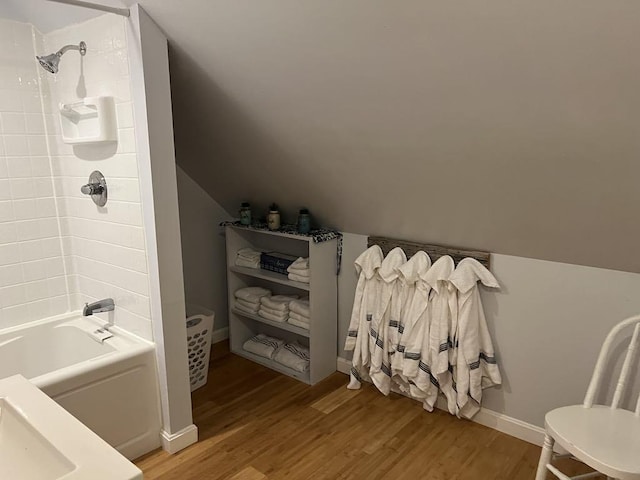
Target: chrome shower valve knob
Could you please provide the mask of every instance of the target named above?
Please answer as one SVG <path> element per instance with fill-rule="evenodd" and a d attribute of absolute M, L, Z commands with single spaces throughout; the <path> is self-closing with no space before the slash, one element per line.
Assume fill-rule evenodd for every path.
<path fill-rule="evenodd" d="M 105 178 L 100 171 L 93 171 L 90 176 L 88 183 L 82 186 L 80 190 L 83 194 L 91 196 L 92 199 L 96 205 L 103 207 L 107 201 L 107 186 Z"/>
<path fill-rule="evenodd" d="M 81 192 L 86 195 L 99 195 L 103 192 L 104 188 L 103 186 L 97 183 L 88 183 L 90 184 L 86 184 L 81 187 Z"/>

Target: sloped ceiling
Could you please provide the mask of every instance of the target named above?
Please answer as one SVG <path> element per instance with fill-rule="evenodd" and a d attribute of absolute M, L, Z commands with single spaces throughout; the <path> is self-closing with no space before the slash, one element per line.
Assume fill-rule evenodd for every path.
<path fill-rule="evenodd" d="M 346 231 L 475 248 L 499 253 L 640 272 L 640 255 L 635 251 L 640 234 L 640 2 L 633 0 L 505 0 L 444 2 L 433 0 L 380 1 L 376 0 L 144 0 L 140 2 L 169 37 L 177 158 L 181 167 L 229 212 L 235 213 L 241 201 L 248 200 L 261 212 L 274 200 L 292 217 L 298 207 L 307 206 L 320 223 Z"/>

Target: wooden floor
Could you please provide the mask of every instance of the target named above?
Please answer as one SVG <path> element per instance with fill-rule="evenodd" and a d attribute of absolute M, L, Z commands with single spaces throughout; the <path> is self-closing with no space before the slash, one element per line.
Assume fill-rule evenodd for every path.
<path fill-rule="evenodd" d="M 194 420 L 199 429 L 199 442 L 172 456 L 161 450 L 148 454 L 135 462 L 143 471 L 145 480 L 228 479 L 232 480 L 321 479 L 416 479 L 444 480 L 485 479 L 533 480 L 540 450 L 538 447 L 474 423 L 457 419 L 441 411 L 426 413 L 418 402 L 393 394 L 385 398 L 371 384 L 358 391 L 346 390 L 347 377 L 339 373 L 312 387 L 231 354 L 224 343 L 214 345 L 208 384 L 193 394 Z M 568 460 L 559 466 L 569 475 L 589 471 Z"/>

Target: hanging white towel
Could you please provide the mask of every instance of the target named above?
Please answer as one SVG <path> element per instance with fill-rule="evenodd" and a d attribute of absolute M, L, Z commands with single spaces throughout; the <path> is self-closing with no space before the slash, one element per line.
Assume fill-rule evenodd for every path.
<path fill-rule="evenodd" d="M 271 295 L 271 291 L 261 287 L 248 287 L 237 290 L 234 294 L 236 298 L 240 298 L 249 302 L 255 303 L 259 303 L 262 297 Z"/>
<path fill-rule="evenodd" d="M 309 349 L 296 344 L 285 343 L 283 347 L 276 352 L 274 356 L 275 361 L 287 367 L 299 372 L 303 372 L 309 369 Z"/>
<path fill-rule="evenodd" d="M 396 247 L 387 254 L 378 271 L 381 280 L 378 291 L 376 292 L 377 302 L 369 328 L 369 346 L 371 358 L 369 372 L 369 376 L 378 389 L 385 395 L 390 394 L 390 384 L 391 374 L 389 354 L 389 343 L 387 337 L 390 323 L 398 323 L 397 317 L 392 319 L 392 315 L 399 315 L 400 309 L 400 300 L 397 286 L 399 285 L 397 268 L 406 263 L 406 256 L 402 248 Z"/>
<path fill-rule="evenodd" d="M 358 278 L 348 333 L 344 349 L 348 351 L 353 351 L 352 364 L 348 389 L 360 389 L 362 380 L 368 380 L 369 350 L 369 327 L 376 302 L 375 294 L 378 288 L 377 284 L 381 281 L 377 272 L 382 263 L 383 255 L 380 246 L 374 245 L 361 254 L 355 261 L 355 267 Z M 294 306 L 296 302 L 292 302 L 290 309 L 295 312 Z"/>
<path fill-rule="evenodd" d="M 243 345 L 244 350 L 266 358 L 273 358 L 277 351 L 279 351 L 284 344 L 284 341 L 279 339 L 267 336 L 263 334 L 259 334 L 246 341 Z"/>
<path fill-rule="evenodd" d="M 288 275 L 288 279 L 294 281 L 304 283 L 310 283 L 310 276 L 306 276 L 300 275 L 293 273 L 289 273 Z"/>
<path fill-rule="evenodd" d="M 456 336 L 458 340 L 457 359 L 455 374 L 457 394 L 458 417 L 471 418 L 479 411 L 482 397 L 482 389 L 501 384 L 501 375 L 497 364 L 490 334 L 486 322 L 479 291 L 478 282 L 490 288 L 499 288 L 499 284 L 493 275 L 481 264 L 473 258 L 465 258 L 460 262 L 450 278 L 451 285 L 457 289 L 457 320 L 458 332 Z"/>
<path fill-rule="evenodd" d="M 431 265 L 431 259 L 425 252 L 419 251 L 414 255 L 403 265 L 398 268 L 399 280 L 402 286 L 401 295 L 401 310 L 397 329 L 390 328 L 390 351 L 392 380 L 402 392 L 409 393 L 409 380 L 404 374 L 404 368 L 405 354 L 408 352 L 415 357 L 413 374 L 416 375 L 420 356 L 420 350 L 422 343 L 420 336 L 424 329 L 417 323 L 423 320 L 423 315 L 426 310 L 430 288 L 420 278 L 427 272 Z M 415 339 L 412 343 L 413 336 Z"/>
<path fill-rule="evenodd" d="M 298 297 L 294 295 L 275 295 L 273 296 L 266 296 L 261 298 L 261 304 L 273 310 L 283 311 L 288 312 L 290 302 L 297 299 Z"/>
<path fill-rule="evenodd" d="M 270 313 L 264 309 L 262 308 L 258 311 L 258 315 L 266 319 L 276 322 L 286 322 L 287 318 L 288 318 L 288 314 L 274 314 Z"/>
<path fill-rule="evenodd" d="M 310 321 L 308 320 L 302 320 L 295 318 L 291 316 L 292 312 L 290 312 L 290 316 L 286 321 L 292 325 L 309 330 L 310 328 Z"/>
<path fill-rule="evenodd" d="M 449 256 L 443 256 L 436 261 L 425 275 L 425 282 L 429 284 L 431 289 L 427 315 L 429 323 L 428 334 L 424 338 L 422 352 L 422 362 L 426 367 L 421 365 L 415 380 L 416 388 L 425 393 L 424 408 L 431 412 L 437 399 L 437 386 L 443 392 L 447 400 L 449 413 L 456 414 L 456 395 L 453 383 L 452 373 L 449 368 L 449 351 L 453 347 L 452 340 L 453 334 L 451 328 L 452 322 L 450 306 L 450 293 L 448 280 L 454 269 L 454 260 Z"/>
<path fill-rule="evenodd" d="M 288 267 L 287 271 L 290 273 L 297 273 L 300 271 L 308 271 L 310 267 L 309 260 L 308 258 L 299 257 Z"/>
<path fill-rule="evenodd" d="M 295 300 L 290 302 L 289 307 L 290 311 L 299 314 L 308 318 L 310 317 L 310 307 L 308 299 L 301 299 Z"/>

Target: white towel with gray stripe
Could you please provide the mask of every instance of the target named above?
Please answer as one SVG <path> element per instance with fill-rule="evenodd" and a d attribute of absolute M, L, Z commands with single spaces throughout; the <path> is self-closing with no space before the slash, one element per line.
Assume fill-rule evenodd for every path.
<path fill-rule="evenodd" d="M 309 349 L 298 344 L 285 343 L 284 346 L 275 353 L 274 360 L 279 363 L 298 372 L 303 372 L 309 369 Z"/>
<path fill-rule="evenodd" d="M 299 300 L 295 300 L 290 303 L 289 308 L 291 312 L 294 312 L 310 319 L 310 307 L 308 299 L 301 299 Z"/>
<path fill-rule="evenodd" d="M 299 296 L 291 295 L 275 295 L 273 296 L 266 296 L 261 298 L 260 301 L 262 305 L 270 309 L 285 312 L 289 312 L 289 305 L 291 301 L 296 300 Z"/>
<path fill-rule="evenodd" d="M 260 287 L 248 287 L 239 289 L 234 293 L 235 297 L 253 303 L 259 303 L 262 297 L 271 295 L 271 291 L 267 289 Z"/>
<path fill-rule="evenodd" d="M 272 359 L 275 355 L 282 347 L 285 341 L 262 334 L 259 334 L 246 341 L 243 345 L 243 349 L 246 351 L 262 357 Z"/>

